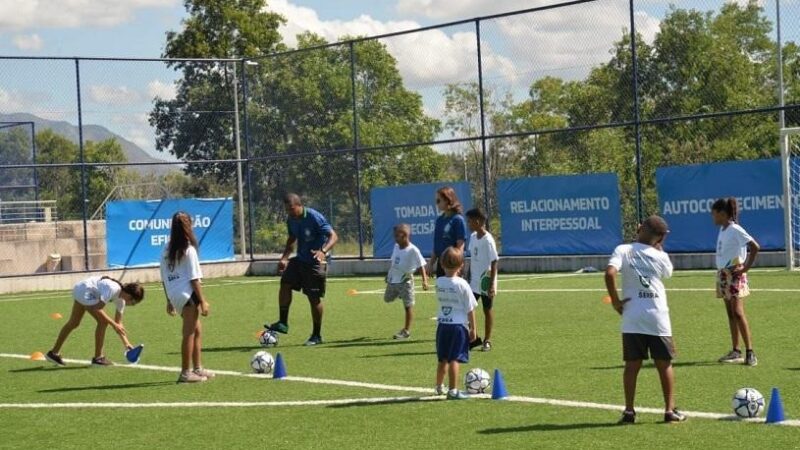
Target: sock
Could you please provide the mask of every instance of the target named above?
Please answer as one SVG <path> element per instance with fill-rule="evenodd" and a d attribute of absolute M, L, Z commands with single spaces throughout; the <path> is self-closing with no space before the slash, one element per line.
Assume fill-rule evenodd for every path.
<path fill-rule="evenodd" d="M 289 326 L 288 325 L 289 306 L 280 306 L 279 309 L 279 321 L 285 325 Z"/>

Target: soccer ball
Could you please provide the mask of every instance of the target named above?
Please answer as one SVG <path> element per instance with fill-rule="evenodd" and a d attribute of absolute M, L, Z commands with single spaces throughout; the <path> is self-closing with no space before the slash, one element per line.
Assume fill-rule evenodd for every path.
<path fill-rule="evenodd" d="M 465 386 L 468 393 L 473 394 L 478 394 L 483 393 L 488 389 L 491 384 L 491 379 L 489 374 L 485 370 L 478 368 L 473 368 L 466 373 L 465 378 Z"/>
<path fill-rule="evenodd" d="M 737 416 L 744 418 L 751 418 L 759 416 L 765 408 L 765 401 L 763 395 L 755 389 L 751 388 L 742 388 L 735 393 L 732 400 L 732 407 Z"/>
<path fill-rule="evenodd" d="M 259 351 L 252 356 L 251 362 L 251 366 L 254 372 L 261 374 L 266 374 L 271 373 L 274 367 L 275 362 L 271 354 L 265 351 Z"/>
<path fill-rule="evenodd" d="M 259 342 L 262 347 L 276 347 L 278 344 L 278 338 L 277 334 L 271 331 L 266 331 L 261 334 L 259 338 Z"/>

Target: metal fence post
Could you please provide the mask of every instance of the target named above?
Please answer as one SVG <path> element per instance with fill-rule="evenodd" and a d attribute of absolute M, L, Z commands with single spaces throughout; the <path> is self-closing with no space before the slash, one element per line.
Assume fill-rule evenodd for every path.
<path fill-rule="evenodd" d="M 87 205 L 88 201 L 87 190 L 87 181 L 85 161 L 83 132 L 82 115 L 81 90 L 80 75 L 80 66 L 79 59 L 75 57 L 76 85 L 78 117 L 79 147 L 79 152 L 81 168 L 81 186 L 82 212 L 84 243 L 84 268 L 86 271 L 90 270 L 89 263 L 88 236 L 88 218 Z"/>
<path fill-rule="evenodd" d="M 244 128 L 244 142 L 246 177 L 247 194 L 248 216 L 248 238 L 250 261 L 254 260 L 253 221 L 252 184 L 251 178 L 250 143 L 248 105 L 248 83 L 246 75 L 247 67 L 247 60 L 243 60 L 243 64 L 241 72 L 243 116 Z"/>
<path fill-rule="evenodd" d="M 644 206 L 643 197 L 642 174 L 641 130 L 639 94 L 638 83 L 638 59 L 636 45 L 636 34 L 634 10 L 634 0 L 629 0 L 629 7 L 631 34 L 632 77 L 633 103 L 635 143 L 636 178 L 637 194 L 637 218 L 640 224 L 644 219 Z"/>
<path fill-rule="evenodd" d="M 480 133 L 482 152 L 483 186 L 484 200 L 484 206 L 487 217 L 491 217 L 489 193 L 489 173 L 487 161 L 486 135 L 485 124 L 484 95 L 483 75 L 482 70 L 481 37 L 481 33 L 480 20 L 476 18 L 475 22 L 476 38 L 478 73 L 478 93 L 480 121 Z"/>
<path fill-rule="evenodd" d="M 362 215 L 361 170 L 361 162 L 359 148 L 359 134 L 357 105 L 356 82 L 355 57 L 354 44 L 351 40 L 349 44 L 350 57 L 351 79 L 353 127 L 353 150 L 356 166 L 356 178 L 357 200 L 356 211 L 357 209 L 357 219 L 359 246 L 359 259 L 364 259 L 364 245 Z"/>
<path fill-rule="evenodd" d="M 31 122 L 32 161 L 34 165 L 33 172 L 34 193 L 35 197 L 35 201 L 38 202 L 39 198 L 38 173 L 37 166 L 36 168 L 37 154 L 36 139 L 35 122 Z"/>

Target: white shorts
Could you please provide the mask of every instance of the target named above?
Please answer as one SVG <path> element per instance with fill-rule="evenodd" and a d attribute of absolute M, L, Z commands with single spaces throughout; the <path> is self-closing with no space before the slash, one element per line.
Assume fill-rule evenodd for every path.
<path fill-rule="evenodd" d="M 182 315 L 183 309 L 187 304 L 199 305 L 199 301 L 195 293 L 192 293 L 187 297 L 183 295 L 176 299 L 169 299 L 170 303 L 175 309 L 178 315 Z"/>
<path fill-rule="evenodd" d="M 74 286 L 73 291 L 73 299 L 80 304 L 84 306 L 92 306 L 96 305 L 100 302 L 99 298 L 95 297 L 94 293 L 83 283 L 79 283 Z"/>

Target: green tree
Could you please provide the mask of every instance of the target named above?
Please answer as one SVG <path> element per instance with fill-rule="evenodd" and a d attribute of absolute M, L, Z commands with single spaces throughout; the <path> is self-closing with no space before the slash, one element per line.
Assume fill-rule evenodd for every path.
<path fill-rule="evenodd" d="M 29 132 L 24 127 L 16 127 L 0 131 L 0 163 L 5 164 L 30 164 L 32 160 L 32 146 Z M 26 200 L 33 200 L 34 192 L 32 188 L 18 188 L 22 186 L 32 185 L 34 180 L 32 169 L 1 169 L 0 176 L 0 197 L 3 201 Z"/>
<path fill-rule="evenodd" d="M 40 199 L 45 200 L 56 200 L 59 217 L 63 219 L 74 220 L 82 218 L 83 206 L 80 167 L 39 168 Z M 53 164 L 79 161 L 79 149 L 78 145 L 48 129 L 35 135 L 38 153 L 37 158 L 41 164 Z M 113 166 L 86 167 L 87 205 L 87 214 L 90 215 L 101 205 L 103 200 L 113 188 L 123 169 Z M 98 142 L 86 141 L 84 147 L 84 161 L 89 162 L 101 163 L 108 162 L 127 162 L 121 146 L 114 138 Z"/>

